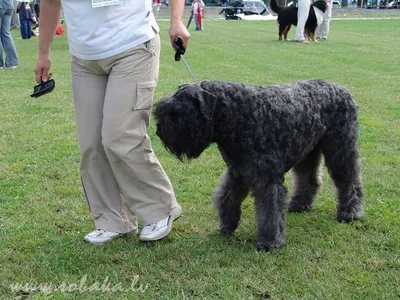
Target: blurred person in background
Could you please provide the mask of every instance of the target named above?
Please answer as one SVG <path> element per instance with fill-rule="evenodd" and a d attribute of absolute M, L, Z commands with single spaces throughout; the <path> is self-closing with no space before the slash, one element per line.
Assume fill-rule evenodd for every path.
<path fill-rule="evenodd" d="M 0 70 L 5 69 L 3 68 L 10 69 L 15 69 L 18 64 L 18 59 L 16 50 L 10 30 L 11 26 L 11 20 L 12 14 L 14 10 L 14 4 L 13 0 L 0 0 Z M 3 58 L 3 49 L 5 56 L 5 61 Z"/>

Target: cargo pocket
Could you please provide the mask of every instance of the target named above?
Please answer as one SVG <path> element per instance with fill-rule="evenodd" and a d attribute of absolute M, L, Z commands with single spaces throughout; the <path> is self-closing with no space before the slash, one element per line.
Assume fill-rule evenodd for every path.
<path fill-rule="evenodd" d="M 133 110 L 147 110 L 151 108 L 152 106 L 152 101 L 154 90 L 156 86 L 156 81 L 149 81 L 147 82 L 137 83 L 136 99 L 136 103 L 134 103 L 133 108 Z"/>

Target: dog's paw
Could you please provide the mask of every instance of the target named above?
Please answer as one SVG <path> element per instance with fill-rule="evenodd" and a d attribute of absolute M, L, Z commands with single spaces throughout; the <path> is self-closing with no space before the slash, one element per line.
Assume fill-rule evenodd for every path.
<path fill-rule="evenodd" d="M 237 224 L 236 226 L 232 224 L 220 224 L 220 228 L 219 228 L 221 233 L 224 234 L 229 235 L 233 233 L 236 229 L 237 228 Z"/>
<path fill-rule="evenodd" d="M 351 209 L 345 210 L 339 210 L 337 214 L 337 220 L 340 222 L 350 222 L 358 220 L 363 218 L 364 214 L 364 210 L 359 208 L 356 208 L 352 207 Z"/>
<path fill-rule="evenodd" d="M 265 251 L 267 252 L 275 250 L 280 248 L 284 246 L 285 242 L 284 239 L 276 239 L 272 241 L 258 241 L 257 244 L 257 250 L 260 251 Z"/>
<path fill-rule="evenodd" d="M 313 205 L 312 206 L 312 201 L 304 201 L 304 199 L 301 199 L 297 197 L 293 197 L 295 198 L 292 198 L 288 206 L 288 208 L 289 212 L 293 212 L 300 213 L 306 212 L 311 210 Z"/>

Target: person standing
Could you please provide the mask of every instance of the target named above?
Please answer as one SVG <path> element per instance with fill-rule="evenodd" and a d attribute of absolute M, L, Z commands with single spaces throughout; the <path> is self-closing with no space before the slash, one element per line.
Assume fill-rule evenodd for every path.
<path fill-rule="evenodd" d="M 18 2 L 18 5 L 17 5 L 19 13 L 20 24 L 21 38 L 24 39 L 30 39 L 32 36 L 32 23 L 33 17 L 31 9 L 29 2 Z"/>
<path fill-rule="evenodd" d="M 194 30 L 203 30 L 202 13 L 202 11 L 205 6 L 205 5 L 202 0 L 194 0 L 193 4 L 192 4 L 195 21 L 196 25 L 196 29 Z"/>
<path fill-rule="evenodd" d="M 323 20 L 322 24 L 317 27 L 316 32 L 316 39 L 319 40 L 327 40 L 330 28 L 330 23 L 332 16 L 333 0 L 327 0 L 327 8 L 323 16 Z"/>
<path fill-rule="evenodd" d="M 33 4 L 34 4 L 34 10 L 36 17 L 37 22 L 39 22 L 40 14 L 40 0 L 35 0 Z"/>
<path fill-rule="evenodd" d="M 62 7 L 67 26 L 69 48 L 71 55 L 72 86 L 78 137 L 81 156 L 80 170 L 82 183 L 89 209 L 95 221 L 95 230 L 84 237 L 85 242 L 101 245 L 125 234 L 136 234 L 138 230 L 136 216 L 143 225 L 139 241 L 154 241 L 166 237 L 172 229 L 172 222 L 181 215 L 182 209 L 177 202 L 169 179 L 153 152 L 148 133 L 153 94 L 158 80 L 160 52 L 159 28 L 152 12 L 152 1 L 146 0 L 93 1 L 59 0 L 42 0 L 39 42 L 39 57 L 35 66 L 36 82 L 48 81 L 51 77 L 50 50 Z M 173 48 L 173 40 L 180 36 L 186 49 L 190 35 L 182 22 L 184 0 L 169 0 L 171 14 L 169 34 Z"/>
<path fill-rule="evenodd" d="M 13 0 L 0 0 L 0 70 L 5 68 L 8 69 L 15 69 L 18 64 L 18 59 L 16 50 L 10 30 L 11 26 L 11 19 L 14 8 Z M 5 53 L 5 60 L 3 60 L 3 48 Z"/>
<path fill-rule="evenodd" d="M 296 35 L 295 39 L 297 42 L 308 43 L 309 43 L 309 40 L 305 37 L 304 32 L 306 21 L 307 21 L 310 9 L 310 0 L 298 0 L 298 9 L 297 16 L 298 18 L 296 30 Z"/>
<path fill-rule="evenodd" d="M 18 30 L 20 29 L 20 25 L 19 16 L 17 12 L 16 13 L 17 7 L 17 1 L 15 0 L 13 0 L 14 4 L 14 9 L 12 15 L 12 24 L 13 29 L 18 29 Z"/>

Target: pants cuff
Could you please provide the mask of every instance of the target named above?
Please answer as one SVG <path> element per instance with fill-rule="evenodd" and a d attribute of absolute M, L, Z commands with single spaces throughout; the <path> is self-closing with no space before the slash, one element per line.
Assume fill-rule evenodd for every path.
<path fill-rule="evenodd" d="M 113 214 L 103 214 L 102 216 L 95 220 L 95 225 L 96 229 L 101 229 L 114 232 L 121 233 L 127 233 L 138 228 L 136 217 L 134 221 L 127 222 L 120 219 L 115 215 Z"/>

